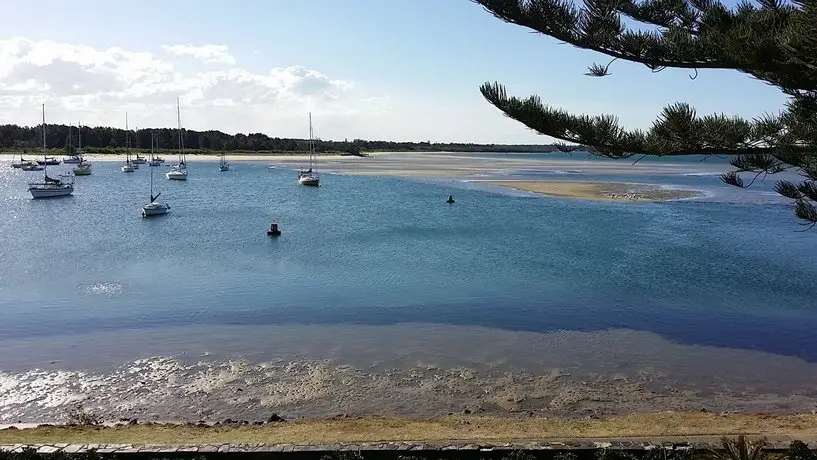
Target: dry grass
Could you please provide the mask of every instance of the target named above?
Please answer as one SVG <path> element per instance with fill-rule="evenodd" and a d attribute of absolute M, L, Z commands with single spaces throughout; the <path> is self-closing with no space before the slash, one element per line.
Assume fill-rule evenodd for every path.
<path fill-rule="evenodd" d="M 656 413 L 634 415 L 598 420 L 583 420 L 579 421 L 527 419 L 450 418 L 437 420 L 410 420 L 376 419 L 289 422 L 259 426 L 245 426 L 202 428 L 170 425 L 139 425 L 127 427 L 105 428 L 49 427 L 21 430 L 0 430 L 0 444 L 28 443 L 163 444 L 274 443 L 314 444 L 386 441 L 415 441 L 432 442 L 455 441 L 498 442 L 584 438 L 642 438 L 659 439 L 705 437 L 744 434 L 807 440 L 815 436 L 814 428 L 817 424 L 817 415 L 720 415 L 708 413 Z"/>

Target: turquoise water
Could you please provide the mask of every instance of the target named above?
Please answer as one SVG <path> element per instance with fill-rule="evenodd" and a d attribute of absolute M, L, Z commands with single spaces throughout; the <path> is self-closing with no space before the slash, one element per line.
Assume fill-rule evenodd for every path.
<path fill-rule="evenodd" d="M 27 173 L 0 167 L 0 196 L 4 217 L 0 226 L 0 341 L 61 337 L 105 331 L 133 334 L 159 327 L 207 325 L 370 324 L 430 323 L 540 332 L 559 330 L 598 331 L 621 328 L 654 333 L 676 343 L 758 350 L 817 361 L 812 332 L 817 324 L 817 265 L 812 257 L 817 247 L 815 233 L 798 233 L 790 207 L 768 196 L 769 185 L 747 194 L 745 202 L 729 202 L 740 196 L 725 190 L 717 198 L 658 204 L 616 204 L 552 199 L 498 191 L 460 182 L 326 175 L 319 189 L 297 186 L 293 172 L 257 163 L 239 163 L 233 171 L 221 174 L 213 163 L 192 163 L 189 182 L 156 181 L 173 211 L 163 218 L 141 219 L 138 210 L 148 196 L 147 166 L 134 174 L 120 174 L 117 163 L 97 162 L 93 176 L 77 178 L 77 190 L 73 198 L 32 201 L 25 188 Z M 675 177 L 670 181 L 720 191 L 716 177 Z M 273 218 L 280 223 L 284 235 L 272 240 L 263 232 Z M 450 192 L 458 199 L 452 207 L 443 202 Z"/>

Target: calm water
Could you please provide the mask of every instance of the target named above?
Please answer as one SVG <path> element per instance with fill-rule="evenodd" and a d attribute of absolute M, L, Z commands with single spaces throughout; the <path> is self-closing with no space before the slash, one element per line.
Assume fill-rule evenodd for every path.
<path fill-rule="evenodd" d="M 122 175 L 118 163 L 96 162 L 93 176 L 77 178 L 77 190 L 73 198 L 31 201 L 24 182 L 33 175 L 0 165 L 0 321 L 0 344 L 15 346 L 14 353 L 0 355 L 0 370 L 16 371 L 45 366 L 73 368 L 135 358 L 152 353 L 169 355 L 193 348 L 226 357 L 274 355 L 284 345 L 259 349 L 266 331 L 282 335 L 287 326 L 302 328 L 290 341 L 321 343 L 328 326 L 337 334 L 367 326 L 406 326 L 399 344 L 394 337 L 350 333 L 331 347 L 378 351 L 381 359 L 423 342 L 422 326 L 461 327 L 508 333 L 635 331 L 683 346 L 710 346 L 726 350 L 753 350 L 817 363 L 813 331 L 817 325 L 817 233 L 799 233 L 791 208 L 769 192 L 771 184 L 735 193 L 712 176 L 638 177 L 638 181 L 658 181 L 708 190 L 709 197 L 691 201 L 656 204 L 619 204 L 551 199 L 455 181 L 324 175 L 320 189 L 297 186 L 293 172 L 257 163 L 238 163 L 233 171 L 220 173 L 214 163 L 192 162 L 189 182 L 166 181 L 157 174 L 157 184 L 173 210 L 167 216 L 142 220 L 138 211 L 148 196 L 148 168 Z M 284 235 L 272 240 L 263 232 L 273 218 L 280 223 Z M 441 355 L 469 356 L 468 346 L 437 351 Z M 443 202 L 450 192 L 458 199 L 452 207 Z M 617 357 L 621 366 L 631 365 L 626 354 Z M 305 346 L 302 355 L 325 353 Z M 515 348 L 522 359 L 526 349 Z"/>

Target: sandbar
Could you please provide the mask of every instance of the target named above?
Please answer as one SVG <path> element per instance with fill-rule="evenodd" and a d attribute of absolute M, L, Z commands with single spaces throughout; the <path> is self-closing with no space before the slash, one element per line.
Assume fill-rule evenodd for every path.
<path fill-rule="evenodd" d="M 666 188 L 650 184 L 638 184 L 611 182 L 552 181 L 474 181 L 536 193 L 555 197 L 600 200 L 612 200 L 626 202 L 645 201 L 649 202 L 685 199 L 701 196 L 702 192 L 694 190 L 676 189 Z"/>

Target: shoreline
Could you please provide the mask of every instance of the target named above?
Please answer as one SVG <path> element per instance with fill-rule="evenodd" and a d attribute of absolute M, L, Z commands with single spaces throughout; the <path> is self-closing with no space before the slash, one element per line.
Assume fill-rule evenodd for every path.
<path fill-rule="evenodd" d="M 0 444 L 6 445 L 47 442 L 89 444 L 173 444 L 183 440 L 183 444 L 244 443 L 285 444 L 326 444 L 370 442 L 512 442 L 621 439 L 713 439 L 740 434 L 811 441 L 815 439 L 813 428 L 817 423 L 817 414 L 770 415 L 766 414 L 721 414 L 694 412 L 665 412 L 596 419 L 574 419 L 562 420 L 530 419 L 514 420 L 472 416 L 422 420 L 381 418 L 337 418 L 325 420 L 280 420 L 273 414 L 270 421 L 255 422 L 226 420 L 215 424 L 197 422 L 157 423 L 124 420 L 116 426 L 44 426 L 22 429 L 0 428 Z"/>

